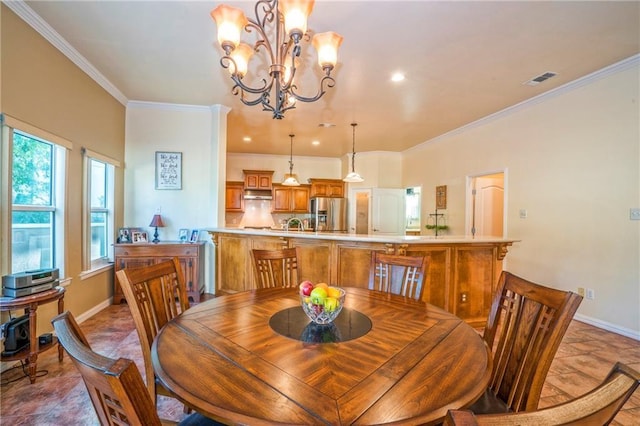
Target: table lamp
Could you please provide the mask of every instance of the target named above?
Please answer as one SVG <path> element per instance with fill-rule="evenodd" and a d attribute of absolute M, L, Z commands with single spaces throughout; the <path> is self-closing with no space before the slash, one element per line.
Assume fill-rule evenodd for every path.
<path fill-rule="evenodd" d="M 152 241 L 153 243 L 157 243 L 159 242 L 158 235 L 158 227 L 164 227 L 164 224 L 160 214 L 155 214 L 153 217 L 151 222 L 149 226 L 151 227 L 155 227 L 154 238 Z"/>

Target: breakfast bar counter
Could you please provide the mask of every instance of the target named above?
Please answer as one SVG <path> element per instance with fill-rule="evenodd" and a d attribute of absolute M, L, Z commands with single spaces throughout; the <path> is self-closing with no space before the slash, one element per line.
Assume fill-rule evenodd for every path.
<path fill-rule="evenodd" d="M 368 288 L 371 253 L 376 251 L 413 256 L 427 256 L 428 264 L 424 285 L 423 301 L 444 309 L 467 321 L 470 325 L 481 326 L 486 320 L 497 280 L 502 268 L 502 262 L 509 248 L 516 240 L 500 238 L 486 238 L 410 236 L 366 235 L 343 233 L 290 231 L 266 229 L 214 228 L 208 230 L 216 247 L 216 294 L 227 294 L 256 288 L 251 255 L 251 249 L 277 249 L 298 247 L 298 281 L 326 282 L 331 285 Z"/>

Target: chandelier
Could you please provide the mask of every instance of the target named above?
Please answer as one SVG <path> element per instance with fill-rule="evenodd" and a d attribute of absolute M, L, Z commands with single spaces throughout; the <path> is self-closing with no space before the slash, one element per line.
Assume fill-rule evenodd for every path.
<path fill-rule="evenodd" d="M 307 32 L 307 19 L 313 8 L 314 0 L 259 0 L 254 7 L 255 19 L 247 18 L 242 10 L 225 5 L 219 5 L 210 13 L 218 28 L 218 40 L 225 54 L 220 61 L 221 66 L 229 70 L 234 83 L 232 94 L 239 95 L 242 102 L 248 106 L 262 105 L 263 110 L 272 112 L 274 119 L 283 119 L 285 111 L 295 108 L 295 101 L 314 102 L 323 96 L 327 88 L 335 86 L 335 81 L 330 75 L 337 62 L 337 51 L 344 37 L 332 31 L 313 35 L 312 43 L 318 54 L 318 63 L 325 74 L 321 80 L 316 94 L 310 97 L 299 94 L 296 84 L 297 61 L 301 53 L 301 39 L 309 39 Z M 263 78 L 256 88 L 243 82 L 251 56 L 264 49 L 268 57 L 268 78 Z M 257 40 L 252 47 L 240 40 L 242 30 L 250 34 L 255 31 Z M 273 28 L 268 34 L 267 27 Z M 272 41 L 268 35 L 275 36 Z"/>
<path fill-rule="evenodd" d="M 365 181 L 359 174 L 355 172 L 355 129 L 358 123 L 351 123 L 353 130 L 352 156 L 351 164 L 352 166 L 351 172 L 347 174 L 347 175 L 343 180 L 344 182 L 353 183 L 357 183 Z"/>
<path fill-rule="evenodd" d="M 291 142 L 291 147 L 289 165 L 289 173 L 284 176 L 285 178 L 282 183 L 283 186 L 300 186 L 299 180 L 295 174 L 293 174 L 293 164 L 292 157 L 293 147 L 293 143 L 294 133 L 289 135 Z"/>

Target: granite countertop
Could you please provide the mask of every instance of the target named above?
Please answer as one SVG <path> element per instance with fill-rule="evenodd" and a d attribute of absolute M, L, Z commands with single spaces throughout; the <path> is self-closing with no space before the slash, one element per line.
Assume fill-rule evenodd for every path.
<path fill-rule="evenodd" d="M 394 243 L 430 243 L 434 244 L 449 243 L 512 243 L 520 240 L 507 238 L 493 237 L 482 237 L 472 238 L 468 236 L 444 236 L 398 235 L 358 234 L 346 232 L 321 232 L 299 231 L 287 231 L 280 229 L 256 229 L 232 227 L 225 227 L 221 228 L 206 228 L 205 231 L 223 233 L 230 233 L 261 236 L 274 236 L 294 238 L 322 239 L 331 240 L 371 242 Z"/>

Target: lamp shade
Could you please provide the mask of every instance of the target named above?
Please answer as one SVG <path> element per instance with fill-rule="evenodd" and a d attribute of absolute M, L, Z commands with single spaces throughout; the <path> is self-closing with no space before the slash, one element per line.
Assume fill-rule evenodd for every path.
<path fill-rule="evenodd" d="M 151 222 L 149 226 L 152 227 L 163 227 L 165 226 L 163 222 L 162 218 L 160 214 L 155 214 L 153 217 Z"/>
<path fill-rule="evenodd" d="M 223 49 L 228 46 L 231 50 L 235 49 L 240 42 L 240 38 L 241 32 L 248 21 L 242 10 L 222 4 L 217 7 L 211 12 L 211 16 L 214 20 L 218 28 L 218 40 Z"/>
<path fill-rule="evenodd" d="M 285 178 L 282 183 L 283 186 L 300 186 L 300 184 L 298 178 L 296 174 L 285 174 Z"/>
<path fill-rule="evenodd" d="M 318 54 L 318 63 L 321 68 L 326 68 L 333 69 L 337 62 L 337 55 L 338 49 L 343 40 L 342 36 L 334 32 L 326 32 L 313 35 L 312 43 Z"/>
<path fill-rule="evenodd" d="M 347 174 L 347 176 L 342 180 L 345 182 L 352 183 L 356 183 L 363 182 L 364 180 L 358 173 L 354 172 L 351 172 Z"/>

